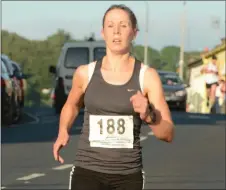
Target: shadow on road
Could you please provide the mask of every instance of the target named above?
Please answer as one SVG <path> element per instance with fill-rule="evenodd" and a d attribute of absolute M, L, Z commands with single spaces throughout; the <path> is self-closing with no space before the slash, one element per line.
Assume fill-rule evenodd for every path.
<path fill-rule="evenodd" d="M 52 108 L 44 106 L 39 107 L 35 107 L 25 108 L 25 113 L 27 113 L 34 116 L 34 118 L 29 117 L 25 114 L 26 115 L 20 123 L 21 124 L 10 127 L 1 127 L 1 134 L 2 144 L 13 143 L 21 143 L 44 142 L 49 142 L 47 141 L 53 142 L 56 140 L 58 133 L 59 120 L 59 116 L 56 116 Z M 196 127 L 201 127 L 199 126 L 205 127 L 206 125 L 211 126 L 211 125 L 215 126 L 217 122 L 222 121 L 220 122 L 226 121 L 225 116 L 219 115 L 214 115 L 190 114 L 182 112 L 177 112 L 173 111 L 172 116 L 176 126 L 186 126 L 188 127 L 192 125 Z M 81 126 L 83 125 L 83 114 L 81 113 L 76 120 L 73 126 L 71 131 L 71 135 L 76 135 L 80 134 L 81 130 Z M 36 119 L 38 118 L 38 121 L 34 120 Z"/>
<path fill-rule="evenodd" d="M 48 107 L 43 106 L 38 108 L 34 107 L 25 109 L 25 113 L 27 113 L 32 116 L 34 116 L 32 118 L 25 114 L 24 121 L 22 121 L 17 125 L 12 126 L 8 127 L 1 127 L 1 142 L 2 144 L 13 143 L 22 143 L 43 142 L 52 141 L 53 143 L 56 139 L 58 134 L 59 118 L 59 116 L 55 115 L 55 114 L 52 109 Z M 76 135 L 80 134 L 81 130 L 81 126 L 83 125 L 83 114 L 79 114 L 78 118 L 75 121 L 70 134 L 72 135 Z M 35 118 L 36 118 L 40 120 L 36 122 Z M 38 112 L 34 111 L 36 110 L 40 110 Z M 53 122 L 50 121 L 54 118 Z"/>

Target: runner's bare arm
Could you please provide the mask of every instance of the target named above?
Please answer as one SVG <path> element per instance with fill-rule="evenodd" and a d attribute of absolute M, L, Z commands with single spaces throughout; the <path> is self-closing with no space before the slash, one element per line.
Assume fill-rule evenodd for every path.
<path fill-rule="evenodd" d="M 59 132 L 61 131 L 65 131 L 69 132 L 75 119 L 77 116 L 83 104 L 84 92 L 84 85 L 86 82 L 88 75 L 88 66 L 86 65 L 80 65 L 76 70 L 73 76 L 72 84 L 72 88 L 68 96 L 67 100 L 62 109 L 60 117 L 60 123 Z"/>
<path fill-rule="evenodd" d="M 155 136 L 159 139 L 167 142 L 171 142 L 173 140 L 174 132 L 174 126 L 169 108 L 165 99 L 162 84 L 159 75 L 155 69 L 151 68 L 150 68 L 145 72 L 144 85 L 144 91 L 145 91 L 149 101 L 153 106 L 155 110 L 157 118 L 156 124 L 150 126 Z"/>

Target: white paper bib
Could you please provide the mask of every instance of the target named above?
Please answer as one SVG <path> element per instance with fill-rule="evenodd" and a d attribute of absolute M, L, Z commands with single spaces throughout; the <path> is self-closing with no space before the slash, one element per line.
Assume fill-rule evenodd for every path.
<path fill-rule="evenodd" d="M 134 125 L 133 120 L 133 116 L 117 116 L 95 115 L 90 115 L 89 120 L 89 137 L 90 145 L 91 147 L 112 148 L 133 148 L 134 136 L 133 131 Z"/>

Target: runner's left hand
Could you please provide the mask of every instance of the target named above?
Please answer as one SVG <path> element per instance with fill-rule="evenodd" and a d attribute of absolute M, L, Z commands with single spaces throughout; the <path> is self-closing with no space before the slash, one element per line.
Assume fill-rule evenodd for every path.
<path fill-rule="evenodd" d="M 138 92 L 130 98 L 130 100 L 133 106 L 135 112 L 139 113 L 142 120 L 146 119 L 147 116 L 150 110 L 149 111 L 149 107 L 148 104 L 149 106 L 148 100 L 140 91 L 136 91 Z"/>

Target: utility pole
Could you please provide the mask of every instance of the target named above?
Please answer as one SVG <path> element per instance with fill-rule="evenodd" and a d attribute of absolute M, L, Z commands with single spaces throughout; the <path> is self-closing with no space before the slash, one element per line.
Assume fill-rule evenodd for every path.
<path fill-rule="evenodd" d="M 185 34 L 185 30 L 186 24 L 185 26 L 186 12 L 186 1 L 184 1 L 183 4 L 182 21 L 181 19 L 181 41 L 180 54 L 179 69 L 180 67 L 179 74 L 181 79 L 183 80 L 184 66 L 184 50 Z"/>
<path fill-rule="evenodd" d="M 145 45 L 144 52 L 144 64 L 147 65 L 148 65 L 148 41 L 149 35 L 148 30 L 149 26 L 148 28 L 149 24 L 149 5 L 147 1 L 144 1 L 146 5 L 146 9 L 145 22 L 145 29 L 146 27 L 145 32 L 145 36 L 144 41 Z"/>

